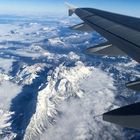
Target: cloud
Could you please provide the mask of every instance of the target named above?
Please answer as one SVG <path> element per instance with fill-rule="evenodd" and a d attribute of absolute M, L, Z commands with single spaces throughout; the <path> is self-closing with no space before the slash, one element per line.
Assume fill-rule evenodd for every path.
<path fill-rule="evenodd" d="M 9 81 L 3 81 L 0 85 L 0 90 L 1 88 L 0 93 L 0 108 L 4 109 L 4 110 L 9 108 L 10 106 L 11 101 L 19 92 L 20 94 L 21 88 L 21 87 L 16 84 L 13 83 Z"/>
<path fill-rule="evenodd" d="M 11 104 L 11 100 L 15 97 L 21 92 L 22 88 L 23 87 L 18 86 L 18 85 L 13 83 L 9 81 L 2 81 L 0 85 L 0 136 L 2 136 L 4 132 L 4 130 L 6 130 L 10 129 L 11 122 L 8 122 L 8 121 L 11 117 L 11 115 L 15 112 L 9 112 L 9 109 Z M 5 139 L 7 138 L 12 139 L 14 138 L 16 134 L 15 134 L 11 132 L 5 137 Z"/>
<path fill-rule="evenodd" d="M 13 59 L 6 59 L 0 58 L 0 67 L 3 71 L 4 70 L 5 73 L 8 73 L 12 68 L 13 61 L 14 62 L 16 61 Z"/>
<path fill-rule="evenodd" d="M 94 140 L 102 139 L 106 140 L 116 138 L 123 138 L 123 134 L 120 129 L 114 126 L 107 123 L 103 122 L 101 117 L 97 118 L 93 116 L 99 115 L 103 113 L 109 109 L 114 101 L 115 97 L 114 92 L 115 88 L 113 85 L 113 80 L 111 77 L 107 76 L 107 74 L 98 69 L 94 69 L 90 75 L 82 80 L 78 79 L 81 80 L 76 84 L 80 84 L 77 90 L 75 90 L 76 93 L 80 90 L 84 91 L 83 95 L 80 99 L 76 99 L 72 98 L 71 100 L 67 102 L 66 100 L 61 103 L 60 104 L 58 110 L 63 113 L 62 114 L 61 116 L 56 118 L 55 121 L 54 125 L 49 126 L 44 135 L 40 137 L 42 140 L 46 137 L 50 140 L 59 140 L 59 139 L 63 140 L 67 139 L 68 140 L 74 139 L 75 140 L 96 139 Z"/>
<path fill-rule="evenodd" d="M 48 84 L 44 89 L 40 91 L 38 97 L 36 113 L 34 114 L 28 127 L 26 130 L 25 138 L 26 140 L 31 139 L 37 139 L 41 133 L 40 139 L 44 139 L 46 138 L 50 140 L 66 140 L 64 139 L 70 140 L 72 139 L 77 140 L 94 139 L 92 138 L 98 139 L 102 139 L 106 140 L 115 138 L 122 138 L 123 136 L 121 129 L 113 125 L 103 122 L 101 117 L 97 118 L 93 116 L 99 115 L 103 113 L 109 109 L 115 101 L 115 92 L 113 92 L 117 89 L 113 86 L 114 82 L 113 78 L 109 76 L 104 72 L 99 69 L 92 67 L 87 67 L 80 61 L 75 64 L 77 66 L 71 68 L 61 65 L 57 67 L 52 76 L 48 76 Z M 45 130 L 45 133 L 41 134 L 44 130 Z"/>

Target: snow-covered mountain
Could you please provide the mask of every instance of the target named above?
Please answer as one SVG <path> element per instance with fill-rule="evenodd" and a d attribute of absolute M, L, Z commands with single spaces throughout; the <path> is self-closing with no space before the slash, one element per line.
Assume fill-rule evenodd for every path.
<path fill-rule="evenodd" d="M 57 67 L 52 75 L 48 77 L 48 83 L 46 87 L 40 91 L 38 96 L 36 113 L 33 116 L 26 130 L 25 139 L 34 139 L 41 133 L 44 131 L 46 132 L 40 136 L 40 139 L 48 139 L 52 140 L 65 139 L 69 140 L 72 139 L 88 139 L 95 138 L 93 139 L 105 138 L 122 137 L 123 132 L 116 127 L 110 125 L 102 121 L 101 117 L 99 118 L 95 115 L 100 115 L 104 112 L 110 108 L 117 106 L 113 106 L 115 101 L 115 97 L 114 90 L 116 90 L 113 84 L 113 78 L 109 76 L 104 72 L 99 69 L 92 67 L 86 67 L 82 62 L 78 61 L 74 67 L 68 67 L 61 65 Z M 104 131 L 104 127 L 108 127 L 109 132 Z M 102 133 L 102 136 L 99 134 Z M 98 125 L 100 126 L 98 129 Z"/>
<path fill-rule="evenodd" d="M 78 22 L 75 18 L 67 19 L 68 18 L 42 17 L 37 18 L 21 17 L 17 19 L 14 15 L 14 17 L 10 17 L 8 24 L 6 19 L 1 18 L 3 21 L 0 25 L 0 90 L 0 139 L 9 140 L 17 139 L 32 140 L 84 140 L 94 140 L 105 139 L 103 140 L 129 139 L 140 138 L 139 134 L 133 130 L 128 130 L 118 126 L 102 121 L 102 114 L 105 112 L 123 105 L 131 103 L 138 102 L 140 99 L 138 94 L 125 88 L 125 82 L 139 77 L 139 67 L 137 63 L 126 57 L 117 57 L 119 58 L 109 57 L 89 56 L 84 53 L 84 49 L 92 45 L 105 41 L 105 39 L 95 32 L 91 33 L 77 33 L 68 29 L 68 26 Z"/>

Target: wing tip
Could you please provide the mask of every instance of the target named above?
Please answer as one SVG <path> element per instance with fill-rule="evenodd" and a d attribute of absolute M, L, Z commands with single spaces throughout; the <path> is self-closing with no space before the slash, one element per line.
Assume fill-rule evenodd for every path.
<path fill-rule="evenodd" d="M 65 4 L 68 8 L 69 9 L 68 12 L 69 16 L 72 16 L 74 14 L 77 7 L 75 7 L 75 6 L 70 4 L 67 2 L 65 2 Z"/>

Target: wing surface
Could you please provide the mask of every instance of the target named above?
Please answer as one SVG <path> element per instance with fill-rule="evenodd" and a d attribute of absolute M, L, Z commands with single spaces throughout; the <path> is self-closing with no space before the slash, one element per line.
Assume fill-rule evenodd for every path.
<path fill-rule="evenodd" d="M 95 30 L 107 39 L 112 45 L 116 47 L 123 52 L 134 59 L 135 60 L 140 63 L 140 20 L 139 18 L 129 17 L 130 16 L 121 15 L 104 11 L 90 8 L 77 8 L 73 9 L 74 13 L 82 19 L 85 22 L 81 25 L 87 25 L 85 26 L 81 26 L 86 28 L 83 29 L 83 28 L 80 30 L 86 31 L 87 28 L 87 31 L 92 30 L 90 31 Z M 75 28 L 76 30 L 78 29 L 76 28 Z M 113 51 L 112 55 L 114 53 Z"/>

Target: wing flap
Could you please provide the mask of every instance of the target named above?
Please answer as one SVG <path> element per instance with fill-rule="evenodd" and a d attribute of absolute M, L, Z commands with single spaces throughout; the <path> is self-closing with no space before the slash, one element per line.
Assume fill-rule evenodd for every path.
<path fill-rule="evenodd" d="M 139 124 L 140 120 L 140 103 L 134 103 L 136 104 L 127 105 L 129 106 L 122 107 L 118 109 L 113 110 L 109 112 L 103 114 L 103 120 L 109 122 L 124 126 L 125 127 L 131 128 L 140 129 L 140 122 Z"/>
<path fill-rule="evenodd" d="M 70 29 L 78 31 L 86 32 L 90 32 L 94 31 L 93 28 L 91 28 L 88 24 L 84 23 L 80 23 L 80 24 L 72 26 L 71 28 L 70 26 Z"/>
<path fill-rule="evenodd" d="M 133 90 L 140 91 L 140 80 L 135 80 L 137 81 L 130 82 L 126 84 L 126 87 L 132 89 Z"/>
<path fill-rule="evenodd" d="M 86 53 L 91 54 L 101 55 L 116 56 L 126 56 L 126 54 L 115 46 L 109 43 L 109 42 L 105 42 L 107 43 L 104 43 L 97 45 L 93 47 L 91 47 L 87 49 L 86 48 Z"/>

